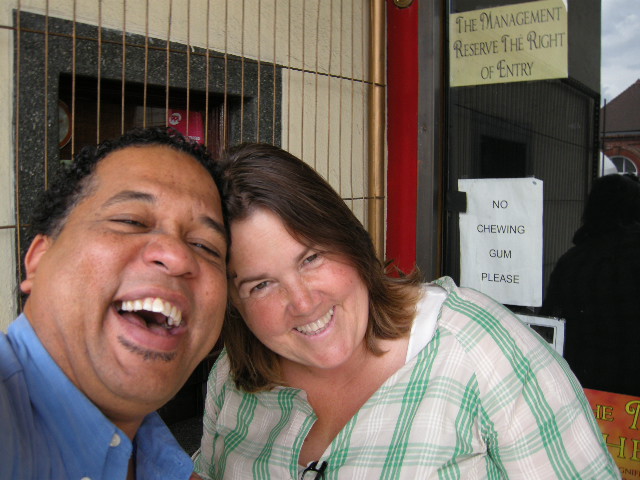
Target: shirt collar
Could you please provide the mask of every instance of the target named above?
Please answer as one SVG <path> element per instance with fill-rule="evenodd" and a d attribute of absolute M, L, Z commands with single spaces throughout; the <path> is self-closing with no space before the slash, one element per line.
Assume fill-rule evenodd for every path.
<path fill-rule="evenodd" d="M 119 429 L 69 380 L 44 347 L 24 314 L 9 326 L 9 333 L 13 340 L 16 353 L 23 367 L 34 410 L 41 414 L 41 419 L 56 445 L 61 446 L 62 459 L 70 475 L 80 477 L 101 478 L 104 471 L 114 435 L 119 437 L 121 456 L 128 462 L 133 446 L 128 437 Z M 181 448 L 158 414 L 154 412 L 146 417 L 136 435 L 137 450 L 136 455 L 138 478 L 188 478 L 193 470 L 191 459 Z M 156 470 L 155 475 L 150 472 Z"/>

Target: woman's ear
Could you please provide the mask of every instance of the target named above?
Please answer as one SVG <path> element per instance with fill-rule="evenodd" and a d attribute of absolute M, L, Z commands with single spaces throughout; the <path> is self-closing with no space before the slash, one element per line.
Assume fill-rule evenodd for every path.
<path fill-rule="evenodd" d="M 42 257 L 48 250 L 52 243 L 51 237 L 38 233 L 32 242 L 25 256 L 25 280 L 22 281 L 20 285 L 21 291 L 26 294 L 30 294 L 39 264 Z"/>

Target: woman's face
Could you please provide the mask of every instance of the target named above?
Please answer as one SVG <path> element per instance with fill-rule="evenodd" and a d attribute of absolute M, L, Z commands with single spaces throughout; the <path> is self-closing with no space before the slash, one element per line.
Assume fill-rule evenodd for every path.
<path fill-rule="evenodd" d="M 331 369 L 346 365 L 355 352 L 364 352 L 364 338 L 368 321 L 368 292 L 356 269 L 342 256 L 324 253 L 320 250 L 306 246 L 291 236 L 278 216 L 265 209 L 257 209 L 249 217 L 231 224 L 232 242 L 229 269 L 231 298 L 250 329 L 263 344 L 286 360 L 314 369 Z"/>

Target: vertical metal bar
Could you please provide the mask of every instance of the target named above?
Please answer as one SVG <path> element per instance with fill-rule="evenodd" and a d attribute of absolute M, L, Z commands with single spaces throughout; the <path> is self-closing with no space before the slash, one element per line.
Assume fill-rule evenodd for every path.
<path fill-rule="evenodd" d="M 226 150 L 227 144 L 229 123 L 228 108 L 228 0 L 225 3 L 225 18 L 224 41 L 224 81 L 223 104 L 223 146 Z"/>
<path fill-rule="evenodd" d="M 273 39 L 273 94 L 272 117 L 272 143 L 275 144 L 276 142 L 275 133 L 276 135 L 276 121 L 277 117 L 276 113 L 277 101 L 277 53 L 276 42 L 277 34 L 276 36 L 277 18 L 277 1 L 274 1 Z"/>
<path fill-rule="evenodd" d="M 49 157 L 48 154 L 49 124 L 48 117 L 49 113 L 48 104 L 48 58 L 49 46 L 48 42 L 49 38 L 49 1 L 47 0 L 45 10 L 45 25 L 44 40 L 45 44 L 44 73 L 44 124 L 45 125 L 44 132 L 44 156 L 43 154 L 44 162 L 44 183 L 45 189 L 48 188 L 48 161 Z"/>
<path fill-rule="evenodd" d="M 101 74 L 102 52 L 102 0 L 99 0 L 98 5 L 98 28 L 97 37 L 98 43 L 97 76 L 96 108 L 96 144 L 100 144 L 100 132 L 101 126 L 100 122 L 101 112 Z"/>
<path fill-rule="evenodd" d="M 146 128 L 147 126 L 147 112 L 148 90 L 148 79 L 149 57 L 149 0 L 146 0 L 145 9 L 145 39 L 144 62 L 143 96 L 143 127 Z"/>
<path fill-rule="evenodd" d="M 288 0 L 288 23 L 287 27 L 288 33 L 288 40 L 287 79 L 287 120 L 288 124 L 287 129 L 287 149 L 291 151 L 291 145 L 290 141 L 291 135 L 291 127 L 292 123 L 291 116 L 291 76 L 292 72 L 291 65 L 291 4 L 292 0 Z"/>
<path fill-rule="evenodd" d="M 305 79 L 306 73 L 305 57 L 306 43 L 305 32 L 306 34 L 305 25 L 305 10 L 306 2 L 302 2 L 301 24 L 302 32 L 302 38 L 301 45 L 302 43 L 301 62 L 301 110 L 300 117 L 301 115 L 300 130 L 300 157 L 304 159 L 305 158 L 304 149 L 305 144 L 304 135 L 305 100 Z"/>
<path fill-rule="evenodd" d="M 339 58 L 339 72 L 338 76 L 339 88 L 338 94 L 339 102 L 339 106 L 338 110 L 339 114 L 338 121 L 338 187 L 337 189 L 341 196 L 343 196 L 342 191 L 342 131 L 343 113 L 342 109 L 343 91 L 343 18 L 343 10 L 344 0 L 340 0 L 340 15 L 339 38 L 339 49 L 340 53 Z"/>
<path fill-rule="evenodd" d="M 317 171 L 317 166 L 318 134 L 317 136 L 318 128 L 318 83 L 319 71 L 318 67 L 319 61 L 319 38 L 320 30 L 319 26 L 320 22 L 320 0 L 318 0 L 316 4 L 317 5 L 316 14 L 316 27 L 315 36 L 316 40 L 315 57 L 315 68 L 314 83 L 315 93 L 314 91 L 315 99 L 315 107 L 314 128 L 313 130 L 314 134 L 314 147 L 313 166 Z"/>
<path fill-rule="evenodd" d="M 368 147 L 369 169 L 368 189 L 370 198 L 368 207 L 369 215 L 369 221 L 368 230 L 371 235 L 378 257 L 382 258 L 384 254 L 384 126 L 385 110 L 384 43 L 385 5 L 384 0 L 371 0 L 371 29 L 370 78 L 371 84 L 370 91 L 369 140 Z"/>
<path fill-rule="evenodd" d="M 350 27 L 351 35 L 351 75 L 350 79 L 351 85 L 351 97 L 350 99 L 351 103 L 350 107 L 351 113 L 351 124 L 350 147 L 350 179 L 349 183 L 350 189 L 349 196 L 350 200 L 351 210 L 354 210 L 354 141 L 355 135 L 354 128 L 356 124 L 354 108 L 355 108 L 355 45 L 354 22 L 355 15 L 354 8 L 354 2 L 351 2 L 351 15 L 350 19 L 351 23 Z"/>
<path fill-rule="evenodd" d="M 261 33 L 261 2 L 262 1 L 258 0 L 258 27 L 257 34 L 258 40 L 257 63 L 257 109 L 256 122 L 257 126 L 256 131 L 256 141 L 260 142 L 260 121 L 261 99 Z"/>
<path fill-rule="evenodd" d="M 21 232 L 20 187 L 20 171 L 19 167 L 20 163 L 20 113 L 21 65 L 21 2 L 18 0 L 16 15 L 16 59 L 15 102 L 15 138 L 14 147 L 15 161 L 14 165 L 15 179 L 15 211 L 16 233 L 16 252 L 18 276 L 18 285 L 22 279 L 21 242 Z M 19 308 L 22 312 L 23 305 L 22 296 L 18 295 Z"/>
<path fill-rule="evenodd" d="M 186 53 L 187 69 L 186 108 L 186 136 L 188 137 L 190 134 L 190 123 L 189 119 L 190 115 L 190 100 L 191 58 L 190 28 L 190 14 L 191 0 L 187 0 L 187 51 Z"/>
<path fill-rule="evenodd" d="M 168 126 L 169 112 L 169 104 L 170 82 L 170 50 L 171 34 L 172 12 L 173 0 L 170 0 L 169 3 L 168 26 L 167 34 L 166 47 L 166 75 L 165 98 L 165 126 Z"/>
<path fill-rule="evenodd" d="M 76 108 L 76 60 L 77 40 L 76 35 L 77 31 L 76 18 L 76 10 L 77 8 L 76 1 L 74 0 L 73 5 L 73 22 L 72 45 L 72 91 L 71 122 L 71 157 L 73 158 L 75 154 L 75 124 L 76 114 L 75 116 Z"/>
<path fill-rule="evenodd" d="M 209 145 L 209 92 L 210 70 L 210 50 L 209 52 L 210 44 L 210 1 L 207 1 L 206 14 L 206 31 L 205 68 L 205 114 L 204 145 L 208 147 Z"/>
<path fill-rule="evenodd" d="M 126 4 L 126 0 L 123 3 L 123 15 L 122 38 L 122 71 L 121 75 L 122 79 L 121 84 L 121 134 L 125 133 L 125 103 L 126 81 Z"/>
<path fill-rule="evenodd" d="M 244 134 L 244 98 L 245 76 L 245 63 L 244 59 L 245 57 L 244 50 L 245 28 L 245 0 L 240 0 L 242 1 L 241 16 L 241 44 L 240 48 L 241 54 L 241 96 L 240 100 L 241 104 L 240 121 L 240 142 L 242 143 L 244 140 L 243 132 Z"/>
<path fill-rule="evenodd" d="M 330 169 L 329 164 L 331 156 L 330 150 L 331 144 L 331 103 L 332 91 L 331 87 L 332 71 L 333 34 L 333 0 L 330 0 L 329 7 L 330 12 L 329 15 L 329 49 L 328 47 L 329 54 L 327 84 L 327 96 L 328 94 L 327 102 L 328 108 L 327 119 L 327 169 L 325 175 L 325 179 L 329 180 L 329 175 Z"/>
<path fill-rule="evenodd" d="M 367 186 L 365 183 L 365 177 L 367 170 L 367 156 L 365 152 L 367 152 L 368 124 L 367 105 L 366 86 L 365 62 L 366 54 L 366 46 L 370 44 L 366 37 L 366 25 L 368 25 L 369 13 L 367 6 L 369 0 L 362 0 L 361 5 L 361 70 L 360 74 L 362 78 L 361 90 L 362 110 L 362 146 L 361 163 L 363 179 L 363 183 L 361 191 L 362 201 L 361 203 L 362 215 L 365 225 L 368 225 L 367 205 L 366 198 Z"/>

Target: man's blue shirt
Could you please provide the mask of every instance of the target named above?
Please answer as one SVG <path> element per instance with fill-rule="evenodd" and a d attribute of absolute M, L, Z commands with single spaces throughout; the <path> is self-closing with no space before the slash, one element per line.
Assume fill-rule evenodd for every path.
<path fill-rule="evenodd" d="M 51 479 L 125 479 L 133 445 L 127 436 L 102 414 L 100 410 L 81 392 L 74 386 L 45 349 L 25 316 L 21 316 L 9 326 L 7 335 L 0 332 L 0 478 L 4 480 Z M 193 471 L 192 461 L 180 447 L 157 413 L 152 413 L 145 418 L 135 438 L 136 475 L 138 480 L 163 479 L 188 479 Z"/>

